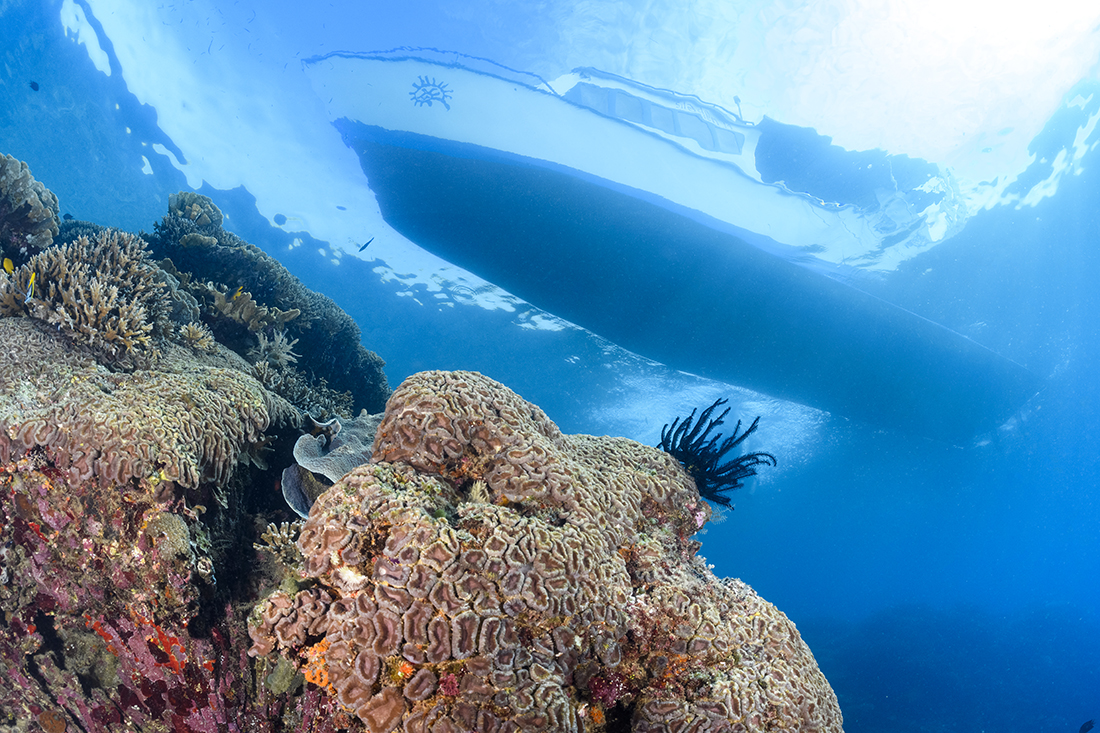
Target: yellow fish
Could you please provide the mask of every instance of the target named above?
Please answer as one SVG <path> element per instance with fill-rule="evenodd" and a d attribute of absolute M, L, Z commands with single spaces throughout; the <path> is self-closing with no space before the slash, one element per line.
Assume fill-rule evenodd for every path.
<path fill-rule="evenodd" d="M 36 274 L 32 272 L 30 278 L 28 291 L 27 298 L 28 300 L 34 297 L 34 289 Z"/>
<path fill-rule="evenodd" d="M 234 300 L 241 296 L 241 295 L 243 291 L 243 285 L 239 287 L 238 288 L 234 295 L 232 299 Z"/>
<path fill-rule="evenodd" d="M 3 260 L 3 266 L 5 273 L 12 274 L 14 269 L 12 259 L 5 257 Z"/>

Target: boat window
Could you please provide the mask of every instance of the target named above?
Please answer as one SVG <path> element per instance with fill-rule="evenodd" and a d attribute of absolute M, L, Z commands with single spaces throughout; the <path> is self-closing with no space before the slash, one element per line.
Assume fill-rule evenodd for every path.
<path fill-rule="evenodd" d="M 695 140 L 706 150 L 715 150 L 716 148 L 709 126 L 698 117 L 694 115 L 676 111 L 675 115 L 681 136 L 691 138 Z"/>
<path fill-rule="evenodd" d="M 614 116 L 632 122 L 640 124 L 648 124 L 644 114 L 644 106 L 651 106 L 640 99 L 622 91 L 613 91 L 614 99 Z"/>
<path fill-rule="evenodd" d="M 609 89 L 582 82 L 575 85 L 563 95 L 565 99 L 606 115 L 637 124 L 647 126 L 671 135 L 693 139 L 705 150 L 741 155 L 745 139 L 741 133 L 711 125 L 696 115 L 667 108 L 617 89 Z"/>
<path fill-rule="evenodd" d="M 715 138 L 719 152 L 741 155 L 745 139 L 744 135 L 738 132 L 729 130 L 719 127 L 714 127 Z"/>
<path fill-rule="evenodd" d="M 568 100 L 604 114 L 610 114 L 608 107 L 608 90 L 585 83 L 577 83 L 564 97 Z"/>
<path fill-rule="evenodd" d="M 655 105 L 651 107 L 651 119 L 653 127 L 667 133 L 675 135 L 677 133 L 672 111 Z"/>

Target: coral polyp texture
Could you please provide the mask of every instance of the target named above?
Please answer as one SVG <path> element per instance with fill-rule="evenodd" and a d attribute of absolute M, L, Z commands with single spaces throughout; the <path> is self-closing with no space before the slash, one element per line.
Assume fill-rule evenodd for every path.
<path fill-rule="evenodd" d="M 28 257 L 49 246 L 59 231 L 59 205 L 57 197 L 40 182 L 34 179 L 27 164 L 9 155 L 0 154 L 0 254 L 21 263 Z"/>
<path fill-rule="evenodd" d="M 250 620 L 251 655 L 298 668 L 311 690 L 321 691 L 373 733 L 445 731 L 639 731 L 841 731 L 842 718 L 835 696 L 793 623 L 739 580 L 717 579 L 708 568 L 693 537 L 711 515 L 690 477 L 671 455 L 627 439 L 562 434 L 541 410 L 489 378 L 469 372 L 423 372 L 407 379 L 392 395 L 375 439 L 372 462 L 354 469 L 318 498 L 298 537 L 304 583 L 277 591 L 257 606 Z"/>
<path fill-rule="evenodd" d="M 29 319 L 0 319 L 0 365 L 0 461 L 5 462 L 42 448 L 54 466 L 74 483 L 95 477 L 104 483 L 156 477 L 194 489 L 202 482 L 224 484 L 247 448 L 260 440 L 277 409 L 289 416 L 289 407 L 242 371 L 189 363 L 179 371 L 139 371 L 131 374 L 108 372 L 87 355 L 72 349 L 56 334 Z"/>

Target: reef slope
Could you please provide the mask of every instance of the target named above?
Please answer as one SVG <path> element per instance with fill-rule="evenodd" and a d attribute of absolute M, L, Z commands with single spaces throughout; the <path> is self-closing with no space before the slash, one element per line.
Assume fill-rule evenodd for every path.
<path fill-rule="evenodd" d="M 204 196 L 179 194 L 152 239 L 83 222 L 56 222 L 56 206 L 39 206 L 34 217 L 8 216 L 0 249 L 10 262 L 0 273 L 0 674 L 0 731 L 307 732 L 693 731 L 842 730 L 837 699 L 791 621 L 738 580 L 719 580 L 695 552 L 710 511 L 689 475 L 667 453 L 623 439 L 562 434 L 540 409 L 482 374 L 428 371 L 411 377 L 391 396 L 378 357 L 361 346 L 355 324 L 328 299 L 312 294 L 270 258 L 220 228 L 221 214 Z M 285 505 L 278 482 L 307 418 L 349 417 L 353 407 L 386 404 L 369 462 L 352 470 L 319 495 L 303 525 Z M 5 159 L 16 184 L 0 178 L 0 199 L 54 201 L 24 166 Z"/>

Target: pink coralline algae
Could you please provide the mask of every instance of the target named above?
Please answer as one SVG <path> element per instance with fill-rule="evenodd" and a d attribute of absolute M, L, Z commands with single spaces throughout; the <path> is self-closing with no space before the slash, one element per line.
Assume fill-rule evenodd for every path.
<path fill-rule="evenodd" d="M 181 731 L 225 731 L 242 711 L 232 692 L 249 674 L 247 659 L 241 655 L 242 625 L 232 609 L 223 609 L 221 630 L 202 639 L 191 636 L 186 625 L 194 616 L 200 588 L 193 581 L 192 558 L 173 542 L 173 525 L 188 527 L 179 506 L 166 497 L 132 491 L 101 492 L 98 481 L 70 483 L 37 452 L 0 467 L 0 541 L 5 582 L 0 587 L 0 604 L 6 623 L 0 625 L 0 675 L 7 681 L 0 694 L 0 721 L 37 720 L 43 729 L 99 731 L 120 730 L 129 724 L 142 729 L 168 721 Z"/>
<path fill-rule="evenodd" d="M 454 673 L 446 673 L 441 677 L 439 684 L 439 689 L 442 694 L 453 697 L 458 695 L 460 690 L 458 679 Z"/>
<path fill-rule="evenodd" d="M 791 621 L 738 580 L 716 579 L 696 552 L 701 502 L 692 481 L 668 454 L 624 439 L 562 434 L 541 410 L 483 375 L 465 372 L 426 372 L 409 377 L 392 395 L 376 437 L 372 463 L 354 469 L 318 498 L 298 538 L 304 582 L 295 590 L 279 590 L 257 606 L 250 621 L 252 656 L 296 664 L 323 644 L 324 691 L 373 733 L 445 731 L 572 731 L 629 730 L 647 733 L 682 731 L 841 731 L 841 715 L 835 696 Z"/>
<path fill-rule="evenodd" d="M 629 691 L 626 681 L 622 674 L 614 672 L 608 672 L 588 679 L 588 688 L 593 700 L 606 708 L 610 708 Z"/>

